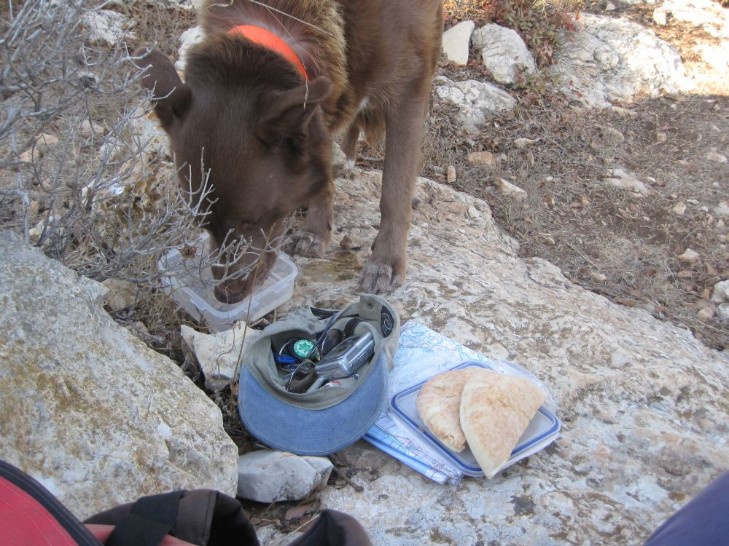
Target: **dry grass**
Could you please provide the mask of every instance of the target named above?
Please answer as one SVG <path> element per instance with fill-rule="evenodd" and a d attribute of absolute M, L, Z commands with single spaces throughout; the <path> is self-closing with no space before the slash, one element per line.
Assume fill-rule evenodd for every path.
<path fill-rule="evenodd" d="M 486 149 L 502 157 L 494 169 L 469 167 L 463 154 L 456 154 L 455 163 L 460 174 L 456 187 L 489 200 L 498 223 L 521 243 L 521 255 L 542 257 L 558 265 L 570 280 L 624 305 L 643 307 L 662 320 L 670 320 L 691 329 L 704 343 L 719 349 L 727 346 L 727 329 L 714 320 L 704 321 L 697 319 L 698 310 L 712 306 L 709 301 L 712 286 L 729 275 L 724 229 L 710 211 L 722 198 L 722 186 L 726 184 L 725 169 L 704 159 L 706 149 L 726 146 L 729 106 L 727 97 L 693 97 L 685 99 L 659 99 L 637 103 L 629 108 L 633 115 L 627 117 L 613 112 L 574 112 L 568 109 L 557 112 L 534 107 L 518 109 L 513 116 L 495 121 L 500 127 L 490 127 L 473 143 L 473 149 Z M 650 186 L 651 196 L 640 199 L 599 183 L 610 168 L 625 167 Z M 530 198 L 523 204 L 502 198 L 489 183 L 496 176 L 506 178 L 526 190 Z M 684 264 L 676 258 L 689 247 L 702 256 L 697 264 Z M 602 141 L 607 126 L 625 139 L 608 146 Z M 518 138 L 530 138 L 539 142 L 523 150 L 512 145 Z M 667 142 L 656 142 L 656 134 L 662 126 L 670 128 L 671 136 Z M 680 202 L 688 204 L 682 216 L 671 210 Z"/>

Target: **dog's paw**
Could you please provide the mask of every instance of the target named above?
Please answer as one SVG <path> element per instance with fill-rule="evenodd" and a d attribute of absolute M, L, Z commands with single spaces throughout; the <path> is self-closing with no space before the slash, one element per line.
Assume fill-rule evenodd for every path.
<path fill-rule="evenodd" d="M 326 248 L 326 243 L 319 237 L 312 233 L 305 231 L 296 231 L 290 238 L 286 246 L 286 250 L 290 253 L 310 257 L 315 257 L 319 258 L 324 256 Z"/>
<path fill-rule="evenodd" d="M 402 274 L 394 272 L 393 267 L 387 264 L 370 262 L 365 265 L 361 273 L 359 281 L 361 290 L 367 293 L 379 294 L 388 292 L 401 285 L 404 279 Z"/>

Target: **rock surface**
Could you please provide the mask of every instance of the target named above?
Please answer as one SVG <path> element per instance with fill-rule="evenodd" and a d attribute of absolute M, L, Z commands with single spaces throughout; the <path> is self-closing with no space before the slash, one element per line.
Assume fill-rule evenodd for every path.
<path fill-rule="evenodd" d="M 582 25 L 555 57 L 557 63 L 553 69 L 565 82 L 563 89 L 567 94 L 587 106 L 608 107 L 611 101 L 630 100 L 640 95 L 656 96 L 664 92 L 678 92 L 688 87 L 685 70 L 678 52 L 668 44 L 656 36 L 654 32 L 626 19 L 584 13 L 581 17 Z"/>
<path fill-rule="evenodd" d="M 237 483 L 237 448 L 223 430 L 221 411 L 181 371 L 174 362 L 150 349 L 130 333 L 116 324 L 103 309 L 104 288 L 98 283 L 81 277 L 35 250 L 25 247 L 10 232 L 0 232 L 0 308 L 4 309 L 0 317 L 0 456 L 36 478 L 80 519 L 141 496 L 183 488 L 213 488 L 235 495 Z"/>
<path fill-rule="evenodd" d="M 369 530 L 375 544 L 400 545 L 438 542 L 457 544 L 496 543 L 551 545 L 601 543 L 641 543 L 661 522 L 729 466 L 729 398 L 729 356 L 706 348 L 687 331 L 655 319 L 642 309 L 622 307 L 570 283 L 555 266 L 541 259 L 519 259 L 517 244 L 495 226 L 487 203 L 421 178 L 409 241 L 409 275 L 405 285 L 387 296 L 401 311 L 402 319 L 418 321 L 492 358 L 509 358 L 525 367 L 553 389 L 564 425 L 561 438 L 552 446 L 490 480 L 466 478 L 456 485 L 438 486 L 363 441 L 337 455 L 353 472 L 351 482 L 363 490 L 326 488 L 321 494 L 323 506 L 351 513 Z M 363 264 L 378 223 L 379 173 L 355 171 L 355 180 L 337 180 L 335 241 L 347 235 L 364 243 L 360 252 L 345 251 L 333 244 L 325 259 L 294 258 L 300 270 L 294 297 L 280 312 L 313 304 L 338 308 L 357 297 L 357 263 Z M 273 528 L 258 529 L 263 540 L 277 536 Z"/>

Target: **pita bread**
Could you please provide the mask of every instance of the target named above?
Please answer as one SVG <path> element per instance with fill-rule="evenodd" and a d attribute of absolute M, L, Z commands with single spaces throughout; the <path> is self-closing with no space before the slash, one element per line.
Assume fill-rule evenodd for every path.
<path fill-rule="evenodd" d="M 508 460 L 512 451 L 533 417 L 546 398 L 546 394 L 528 379 L 506 375 L 480 368 L 479 373 L 469 378 L 462 391 L 460 410 L 460 423 L 469 447 L 480 467 L 488 478 L 492 478 Z"/>
<path fill-rule="evenodd" d="M 437 375 L 423 385 L 418 394 L 416 401 L 417 410 L 421 419 L 433 435 L 448 448 L 459 453 L 466 447 L 466 439 L 460 424 L 460 416 L 461 396 L 464 386 L 469 378 L 483 368 L 465 368 L 467 369 L 449 371 Z"/>

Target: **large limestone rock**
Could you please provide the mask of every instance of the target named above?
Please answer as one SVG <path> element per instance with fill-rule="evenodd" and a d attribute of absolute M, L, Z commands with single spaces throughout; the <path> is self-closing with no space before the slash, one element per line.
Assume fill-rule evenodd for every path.
<path fill-rule="evenodd" d="M 485 122 L 496 114 L 513 109 L 516 105 L 516 100 L 507 92 L 492 84 L 473 80 L 457 81 L 452 81 L 442 76 L 437 76 L 434 81 L 434 92 L 436 97 L 458 108 L 458 117 L 463 131 L 468 134 L 478 134 Z"/>
<path fill-rule="evenodd" d="M 563 89 L 566 93 L 587 106 L 608 107 L 611 101 L 631 100 L 639 96 L 657 96 L 663 93 L 680 92 L 688 87 L 685 69 L 678 52 L 666 42 L 658 38 L 654 32 L 626 19 L 584 13 L 580 16 L 581 24 L 578 30 L 571 34 L 555 57 L 556 65 L 552 68 L 564 80 Z"/>
<path fill-rule="evenodd" d="M 100 284 L 81 277 L 35 250 L 24 246 L 9 231 L 0 233 L 0 456 L 36 478 L 81 518 L 138 497 L 183 488 L 214 488 L 234 496 L 237 486 L 237 448 L 223 430 L 221 411 L 182 372 L 174 362 L 148 348 L 123 328 L 118 327 L 103 309 L 104 288 Z"/>
<path fill-rule="evenodd" d="M 490 71 L 496 82 L 503 84 L 514 84 L 520 71 L 528 74 L 536 72 L 536 63 L 531 53 L 517 32 L 512 29 L 493 24 L 488 24 L 473 32 L 473 41 L 476 48 L 480 49 L 484 66 Z"/>
<path fill-rule="evenodd" d="M 557 268 L 544 260 L 519 258 L 517 244 L 495 226 L 487 203 L 420 179 L 409 243 L 409 275 L 406 283 L 387 297 L 400 309 L 404 321 L 414 319 L 490 357 L 511 359 L 526 367 L 553 390 L 564 425 L 562 435 L 554 445 L 490 480 L 465 478 L 457 485 L 438 486 L 363 441 L 339 453 L 338 460 L 352 471 L 350 481 L 363 490 L 326 488 L 322 494 L 323 506 L 352 513 L 368 528 L 376 544 L 399 545 L 437 543 L 462 544 L 640 544 L 661 522 L 729 466 L 729 396 L 729 355 L 704 348 L 688 331 L 657 320 L 644 310 L 622 307 L 570 283 Z M 357 264 L 364 262 L 378 223 L 379 173 L 357 173 L 353 181 L 338 179 L 335 238 L 326 259 L 294 258 L 301 272 L 289 309 L 315 303 L 324 306 L 339 306 L 357 297 Z M 362 241 L 362 251 L 346 251 L 336 246 L 344 235 Z M 262 528 L 261 538 L 276 536 L 272 528 Z"/>
<path fill-rule="evenodd" d="M 665 0 L 653 12 L 653 21 L 660 26 L 668 25 L 680 28 L 682 35 L 690 36 L 691 40 L 684 40 L 681 44 L 681 52 L 693 93 L 725 95 L 729 92 L 729 79 L 725 76 L 729 70 L 729 11 L 719 3 L 711 0 Z"/>
<path fill-rule="evenodd" d="M 82 23 L 88 32 L 88 39 L 90 43 L 112 47 L 118 43 L 127 40 L 129 41 L 137 39 L 135 35 L 127 30 L 131 25 L 129 19 L 119 13 L 109 10 L 88 10 L 82 17 Z"/>

